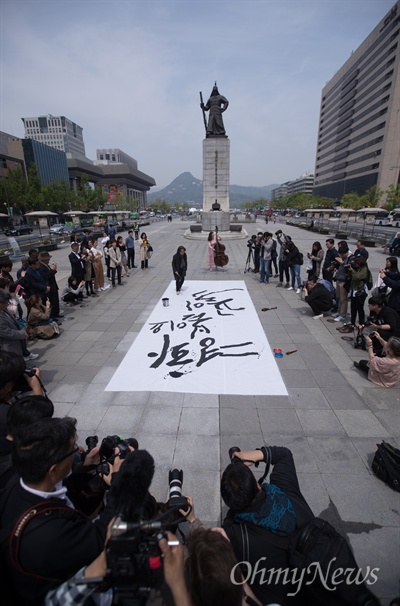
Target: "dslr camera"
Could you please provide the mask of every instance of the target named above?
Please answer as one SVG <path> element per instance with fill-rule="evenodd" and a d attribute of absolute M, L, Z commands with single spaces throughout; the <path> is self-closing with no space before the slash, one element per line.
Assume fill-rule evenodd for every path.
<path fill-rule="evenodd" d="M 279 236 L 284 234 L 283 233 L 281 229 L 280 229 L 275 232 L 275 236 Z"/>

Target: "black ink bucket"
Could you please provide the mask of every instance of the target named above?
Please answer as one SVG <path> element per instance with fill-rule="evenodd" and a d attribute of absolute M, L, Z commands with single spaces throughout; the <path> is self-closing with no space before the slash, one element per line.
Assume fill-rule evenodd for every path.
<path fill-rule="evenodd" d="M 169 298 L 163 298 L 162 301 L 162 303 L 164 307 L 168 307 L 169 305 Z"/>

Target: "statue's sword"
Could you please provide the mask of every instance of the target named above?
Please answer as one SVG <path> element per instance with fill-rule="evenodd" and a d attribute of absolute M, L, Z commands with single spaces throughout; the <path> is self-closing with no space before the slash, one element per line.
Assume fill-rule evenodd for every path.
<path fill-rule="evenodd" d="M 204 123 L 206 133 L 207 131 L 207 124 L 205 112 L 204 108 L 202 107 L 202 109 Z M 203 100 L 202 93 L 200 90 L 200 98 L 201 104 L 202 106 L 204 105 Z"/>

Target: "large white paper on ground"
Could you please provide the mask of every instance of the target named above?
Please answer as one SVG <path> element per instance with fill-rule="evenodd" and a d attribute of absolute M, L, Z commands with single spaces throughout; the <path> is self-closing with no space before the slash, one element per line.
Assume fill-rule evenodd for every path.
<path fill-rule="evenodd" d="M 186 281 L 180 296 L 175 293 L 175 281 L 170 284 L 107 386 L 105 391 L 159 391 L 210 394 L 277 395 L 287 395 L 287 391 L 244 281 Z M 169 298 L 169 307 L 162 303 L 165 298 Z"/>

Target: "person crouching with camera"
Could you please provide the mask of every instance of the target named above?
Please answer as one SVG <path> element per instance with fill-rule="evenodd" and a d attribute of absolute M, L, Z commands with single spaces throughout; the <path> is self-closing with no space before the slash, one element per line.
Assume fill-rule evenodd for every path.
<path fill-rule="evenodd" d="M 313 319 L 319 319 L 323 317 L 324 313 L 330 310 L 333 304 L 332 296 L 326 287 L 322 284 L 318 282 L 318 278 L 314 275 L 309 277 L 308 281 L 303 286 L 304 299 L 311 308 L 314 314 Z"/>

